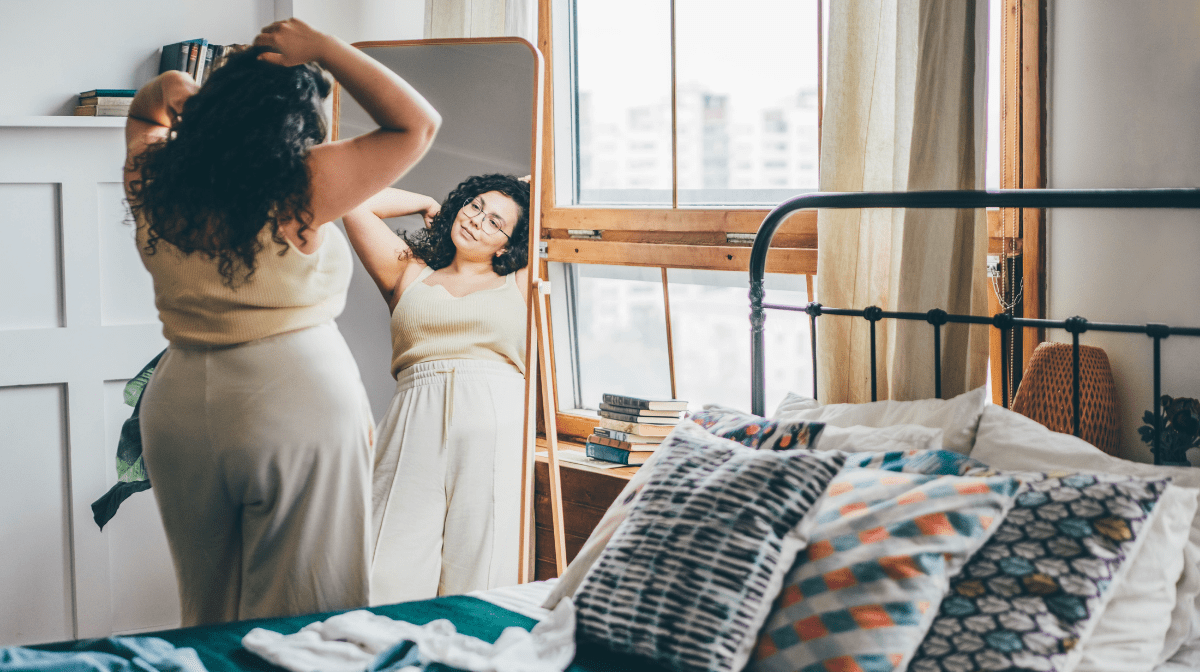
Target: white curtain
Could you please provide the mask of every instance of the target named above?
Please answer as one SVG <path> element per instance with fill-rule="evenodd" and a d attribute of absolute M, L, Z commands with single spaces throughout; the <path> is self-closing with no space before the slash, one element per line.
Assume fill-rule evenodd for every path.
<path fill-rule="evenodd" d="M 987 0 L 855 0 L 831 3 L 827 92 L 823 119 L 820 188 L 824 191 L 875 191 L 983 188 L 987 77 Z M 818 213 L 818 300 L 830 307 L 859 308 L 875 305 L 885 310 L 923 312 L 936 307 L 954 313 L 987 314 L 984 269 L 987 241 L 984 211 L 825 210 Z M 871 401 L 869 327 L 864 319 L 828 316 L 818 319 L 818 392 L 823 403 Z M 933 328 L 927 322 L 879 322 L 877 367 L 879 398 L 912 399 L 934 397 Z M 942 332 L 943 396 L 947 398 L 985 383 L 988 328 L 946 325 Z"/>
<path fill-rule="evenodd" d="M 537 0 L 426 0 L 426 17 L 424 37 L 428 39 L 439 38 L 472 38 L 510 36 L 521 37 L 537 45 Z"/>

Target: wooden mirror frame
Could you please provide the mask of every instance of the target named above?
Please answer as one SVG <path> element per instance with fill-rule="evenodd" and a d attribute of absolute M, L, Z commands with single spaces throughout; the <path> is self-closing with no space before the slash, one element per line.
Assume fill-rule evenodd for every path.
<path fill-rule="evenodd" d="M 354 48 L 403 47 L 448 45 L 505 44 L 521 44 L 528 48 L 533 60 L 533 78 L 531 126 L 530 185 L 528 252 L 529 273 L 527 290 L 524 428 L 521 474 L 521 491 L 518 583 L 527 583 L 533 579 L 533 489 L 534 462 L 536 451 L 536 439 L 538 360 L 538 335 L 533 302 L 540 298 L 537 285 L 540 276 L 539 249 L 541 212 L 539 196 L 542 188 L 542 127 L 544 112 L 544 59 L 539 50 L 528 41 L 518 37 L 497 37 L 493 38 L 453 38 L 421 40 L 369 41 L 352 43 Z M 332 95 L 331 138 L 338 140 L 341 86 L 335 85 Z"/>

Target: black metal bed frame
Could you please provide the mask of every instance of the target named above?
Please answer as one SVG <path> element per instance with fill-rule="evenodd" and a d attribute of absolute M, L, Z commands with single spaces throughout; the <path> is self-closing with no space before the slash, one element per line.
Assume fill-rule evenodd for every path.
<path fill-rule="evenodd" d="M 1002 313 L 991 317 L 949 314 L 939 308 L 924 313 L 884 311 L 874 306 L 858 309 L 832 308 L 813 302 L 800 306 L 764 303 L 764 280 L 767 254 L 777 229 L 790 214 L 802 209 L 923 208 L 950 209 L 1005 208 L 1200 209 L 1200 189 L 1143 189 L 1087 190 L 1030 189 L 1026 190 L 811 193 L 794 197 L 778 205 L 766 216 L 757 233 L 750 258 L 750 301 L 752 386 L 752 413 L 765 415 L 765 386 L 764 333 L 765 309 L 805 312 L 810 318 L 813 364 L 813 397 L 817 397 L 816 325 L 818 316 L 835 315 L 864 318 L 870 323 L 871 375 L 872 401 L 877 399 L 876 362 L 876 323 L 883 319 L 926 321 L 933 327 L 935 389 L 937 397 L 941 399 L 941 326 L 948 323 L 983 324 L 1005 331 L 1027 327 L 1060 328 L 1072 334 L 1073 356 L 1072 422 L 1074 435 L 1080 436 L 1079 335 L 1087 331 L 1117 332 L 1145 334 L 1153 340 L 1153 402 L 1155 423 L 1152 446 L 1155 462 L 1159 461 L 1161 378 L 1161 340 L 1171 335 L 1200 336 L 1200 327 L 1174 327 L 1156 323 L 1145 324 L 1097 323 L 1078 316 L 1062 320 L 1017 318 Z"/>

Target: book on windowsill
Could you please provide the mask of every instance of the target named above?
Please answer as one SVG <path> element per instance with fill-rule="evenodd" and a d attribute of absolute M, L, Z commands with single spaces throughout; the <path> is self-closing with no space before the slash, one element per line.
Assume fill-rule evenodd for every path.
<path fill-rule="evenodd" d="M 604 402 L 599 403 L 599 410 L 640 416 L 645 417 L 651 417 L 680 418 L 683 411 L 669 411 L 641 409 L 614 405 Z"/>
<path fill-rule="evenodd" d="M 610 405 L 633 409 L 641 409 L 657 411 L 687 411 L 687 401 L 676 399 L 650 399 L 605 393 L 601 396 L 603 402 Z"/>
<path fill-rule="evenodd" d="M 640 416 L 639 415 L 605 410 L 600 410 L 599 414 L 601 418 L 607 418 L 626 422 L 659 425 L 667 425 L 672 426 L 678 424 L 682 418 L 678 417 L 662 417 Z"/>
<path fill-rule="evenodd" d="M 595 427 L 592 435 L 632 444 L 649 445 L 656 445 L 661 443 L 664 437 L 660 436 L 644 436 L 639 434 L 620 431 L 602 427 Z"/>
<path fill-rule="evenodd" d="M 658 447 L 659 443 L 633 443 L 604 436 L 593 433 L 587 438 L 587 442 L 619 449 L 630 451 L 644 451 L 651 452 Z"/>
<path fill-rule="evenodd" d="M 674 429 L 674 425 L 664 424 L 653 424 L 641 422 L 628 422 L 605 417 L 601 417 L 598 426 L 601 428 L 610 429 L 631 434 L 637 434 L 649 437 L 649 436 L 664 437 Z"/>
<path fill-rule="evenodd" d="M 129 115 L 130 105 L 81 105 L 74 108 L 74 116 L 103 116 L 126 117 Z"/>
<path fill-rule="evenodd" d="M 631 451 L 589 442 L 585 446 L 585 454 L 589 457 L 629 466 L 639 466 L 649 459 L 653 451 Z"/>

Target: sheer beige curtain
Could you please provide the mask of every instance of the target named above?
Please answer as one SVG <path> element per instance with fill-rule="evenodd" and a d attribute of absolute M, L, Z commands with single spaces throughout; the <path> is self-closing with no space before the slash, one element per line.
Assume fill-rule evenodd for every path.
<path fill-rule="evenodd" d="M 536 45 L 537 39 L 536 17 L 537 13 L 537 0 L 426 0 L 426 19 L 424 37 L 428 39 L 439 38 L 473 38 L 511 36 L 521 37 Z"/>
<path fill-rule="evenodd" d="M 873 191 L 983 188 L 987 76 L 987 0 L 856 0 L 831 3 L 827 91 L 823 124 L 820 187 L 822 191 Z M 986 223 L 984 211 L 924 210 L 825 210 L 818 214 L 818 299 L 826 306 L 923 312 L 935 307 L 956 313 L 987 314 L 985 287 Z M 868 323 L 862 319 L 827 317 L 818 320 L 819 392 L 823 403 L 871 401 Z M 888 321 L 877 332 L 878 397 L 904 400 L 934 396 L 932 327 L 924 322 Z M 950 397 L 985 383 L 988 328 L 948 325 L 943 328 L 943 397 Z"/>

